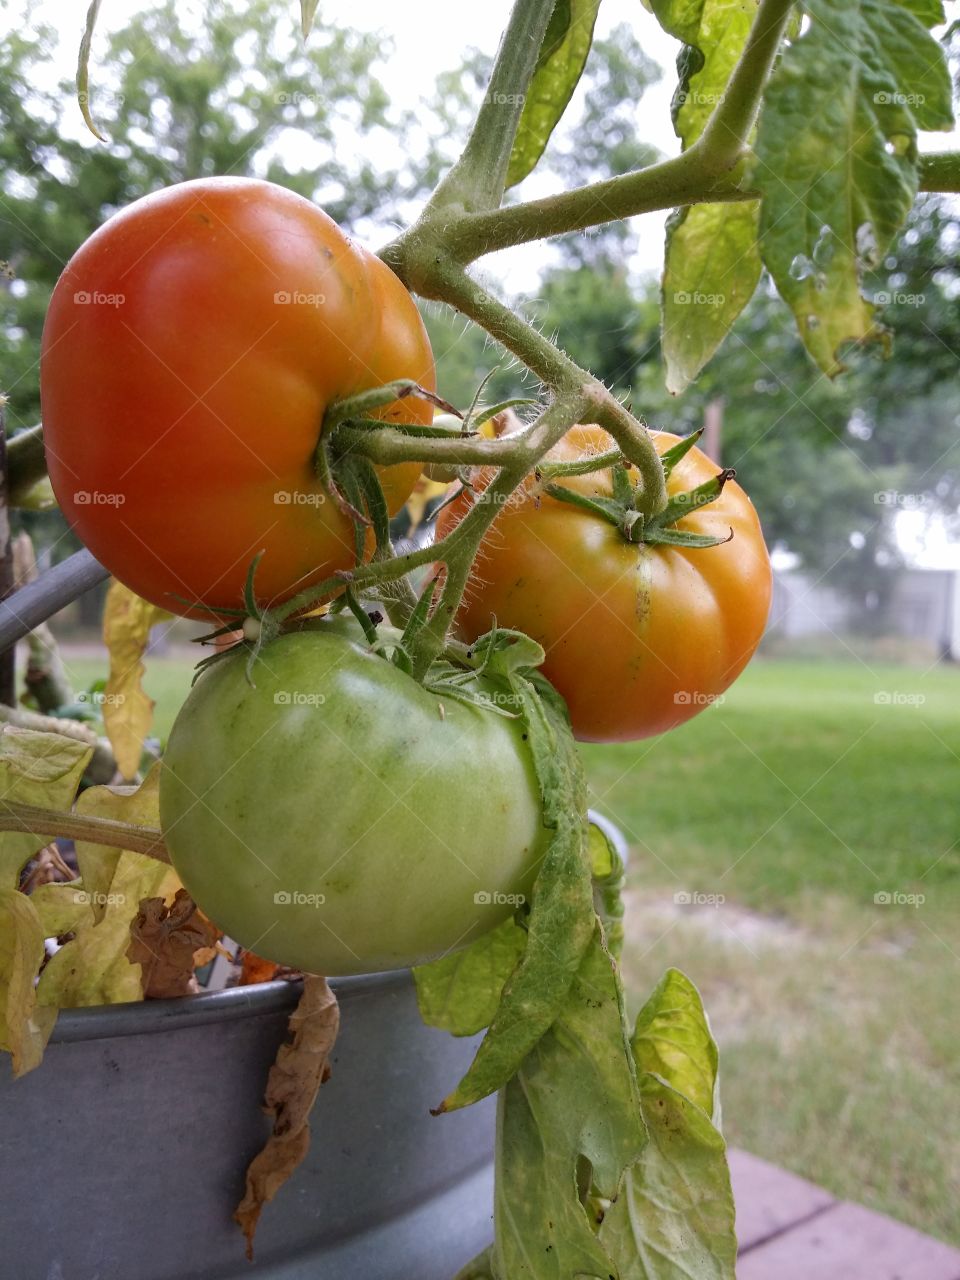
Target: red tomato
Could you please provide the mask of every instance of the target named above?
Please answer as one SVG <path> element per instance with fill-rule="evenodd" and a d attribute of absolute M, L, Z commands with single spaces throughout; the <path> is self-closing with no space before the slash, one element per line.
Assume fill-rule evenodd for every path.
<path fill-rule="evenodd" d="M 242 608 L 242 590 L 250 561 L 263 549 L 255 587 L 263 603 L 276 602 L 354 562 L 352 523 L 324 493 L 314 475 L 313 456 L 328 403 L 401 376 L 435 388 L 434 364 L 425 330 L 411 296 L 384 263 L 348 238 L 327 215 L 309 201 L 274 184 L 246 179 L 217 178 L 186 182 L 141 199 L 107 221 L 72 257 L 53 292 L 43 335 L 41 378 L 45 442 L 50 475 L 61 509 L 84 542 L 117 577 L 142 596 L 176 612 L 196 612 L 176 597 L 217 609 Z M 420 473 L 417 463 L 382 469 L 381 480 L 392 513 L 402 505 Z M 397 421 L 429 423 L 434 410 L 425 400 L 410 396 L 379 412 Z"/>
<path fill-rule="evenodd" d="M 680 520 L 677 528 L 722 537 L 733 528 L 732 541 L 702 549 L 629 543 L 614 525 L 591 512 L 543 494 L 532 477 L 502 512 L 484 540 L 456 624 L 469 642 L 496 624 L 526 632 L 546 649 L 543 671 L 567 702 L 575 735 L 585 741 L 632 741 L 666 731 L 703 710 L 736 679 L 756 649 L 765 628 L 772 588 L 770 564 L 758 518 L 744 490 L 728 480 L 719 498 Z M 550 456 L 564 461 L 615 447 L 612 440 L 596 425 L 574 427 Z M 716 464 L 694 447 L 675 468 L 667 483 L 670 495 L 692 489 L 718 473 Z M 586 495 L 612 495 L 610 470 L 557 481 Z M 466 493 L 440 513 L 438 537 L 449 532 L 470 507 Z M 678 441 L 673 434 L 654 432 L 655 444 L 661 453 Z"/>

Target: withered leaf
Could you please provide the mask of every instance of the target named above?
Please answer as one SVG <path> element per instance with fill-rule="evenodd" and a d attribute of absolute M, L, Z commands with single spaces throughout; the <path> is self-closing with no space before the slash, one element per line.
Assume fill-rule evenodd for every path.
<path fill-rule="evenodd" d="M 126 953 L 130 962 L 141 966 L 144 998 L 164 998 L 195 994 L 199 990 L 194 970 L 213 958 L 220 933 L 214 925 L 201 914 L 186 890 L 179 888 L 169 908 L 162 897 L 143 898 L 130 928 L 130 943 Z"/>
<path fill-rule="evenodd" d="M 245 986 L 271 981 L 279 974 L 281 966 L 271 961 L 267 960 L 246 949 L 242 954 L 240 980 L 238 985 Z"/>
<path fill-rule="evenodd" d="M 302 1161 L 309 1147 L 309 1116 L 320 1087 L 330 1075 L 329 1059 L 339 1028 L 339 1010 L 336 998 L 324 978 L 307 974 L 299 1004 L 288 1021 L 293 1040 L 281 1046 L 268 1076 L 264 1109 L 273 1119 L 273 1133 L 247 1169 L 245 1193 L 233 1216 L 246 1236 L 248 1259 L 253 1260 L 253 1244 L 260 1213 Z"/>

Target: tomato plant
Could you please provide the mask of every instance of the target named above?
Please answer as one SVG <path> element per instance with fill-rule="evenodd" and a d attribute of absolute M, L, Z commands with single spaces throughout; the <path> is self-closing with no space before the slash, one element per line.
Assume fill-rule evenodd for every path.
<path fill-rule="evenodd" d="M 340 975 L 409 967 L 473 942 L 527 901 L 545 844 L 538 787 L 521 721 L 427 689 L 367 645 L 352 620 L 337 619 L 274 640 L 257 668 L 255 689 L 247 682 L 243 657 L 236 653 L 201 676 L 177 718 L 164 758 L 160 797 L 162 825 L 175 868 L 202 909 L 231 937 L 269 959 L 308 972 Z M 507 699 L 509 694 L 478 677 L 475 686 Z"/>
<path fill-rule="evenodd" d="M 44 328 L 41 377 L 45 443 L 50 475 L 61 508 L 83 541 L 117 577 L 145 598 L 176 612 L 239 609 L 249 563 L 262 550 L 257 582 L 265 599 L 279 600 L 354 563 L 353 523 L 317 477 L 313 461 L 326 408 L 335 399 L 403 377 L 433 389 L 433 355 L 415 304 L 390 269 L 350 239 L 313 203 L 276 185 L 248 179 L 215 178 L 186 182 L 143 198 L 109 219 L 73 256 L 55 288 Z M 415 484 L 420 467 L 410 463 L 383 471 L 382 483 L 390 512 L 398 510 Z M 429 423 L 431 405 L 411 396 L 374 412 L 391 422 Z"/>
<path fill-rule="evenodd" d="M 734 1212 L 716 1096 L 717 1054 L 698 995 L 682 974 L 668 972 L 629 1031 L 617 959 L 622 863 L 587 827 L 585 783 L 571 735 L 616 740 L 661 732 L 688 718 L 727 688 L 754 651 L 768 612 L 771 569 L 747 495 L 684 439 L 650 432 L 623 402 L 469 272 L 484 254 L 668 208 L 662 344 L 668 388 L 681 394 L 711 358 L 766 273 L 794 314 L 803 344 L 826 377 L 839 374 L 849 345 L 889 344 L 863 280 L 884 258 L 918 190 L 960 190 L 956 156 L 920 156 L 918 133 L 952 126 L 949 66 L 930 29 L 943 20 L 940 5 L 773 0 L 725 7 L 723 20 L 698 0 L 650 0 L 656 20 L 684 45 L 674 111 L 678 155 L 540 199 L 503 199 L 536 165 L 584 69 L 597 2 L 516 1 L 467 145 L 413 222 L 373 258 L 306 200 L 263 182 L 205 178 L 153 194 L 110 219 L 69 262 L 48 309 L 42 356 L 43 433 L 52 485 L 76 532 L 125 584 L 162 606 L 223 614 L 237 650 L 213 655 L 171 733 L 157 806 L 155 773 L 133 795 L 95 788 L 66 813 L 87 747 L 5 739 L 0 827 L 12 834 L 0 909 L 16 943 L 3 949 L 0 1032 L 19 1072 L 37 1064 L 59 995 L 74 988 L 146 993 L 141 977 L 117 964 L 117 941 L 137 913 L 168 929 L 170 858 L 199 904 L 238 941 L 294 966 L 341 974 L 415 963 L 423 1017 L 460 1035 L 488 1028 L 470 1070 L 439 1107 L 450 1111 L 499 1090 L 495 1243 L 461 1274 L 483 1280 L 567 1280 L 571 1275 L 734 1278 Z M 481 423 L 512 406 L 474 404 L 460 421 L 432 418 L 433 358 L 408 288 L 475 321 L 540 380 L 543 402 L 511 434 L 490 438 Z M 441 518 L 436 544 L 392 548 L 388 521 L 425 467 L 433 478 L 480 477 Z M 34 840 L 73 836 L 94 901 L 22 893 L 17 880 Z M 309 1056 L 314 1092 L 325 1077 L 333 996 L 322 990 L 323 1048 Z M 89 122 L 86 64 L 99 5 L 91 4 L 77 83 Z M 124 728 L 135 750 L 142 738 L 145 698 L 130 697 Z M 130 883 L 130 910 L 104 928 L 96 910 L 126 910 L 103 884 Z M 254 1220 L 279 1176 L 267 1153 L 266 1191 L 248 1182 Z M 306 624 L 301 615 L 322 603 L 354 617 Z M 191 962 L 208 937 L 202 929 L 179 948 Z M 73 934 L 48 964 L 44 939 Z M 304 1148 L 287 1141 L 283 1177 Z M 176 922 L 196 913 L 181 890 Z M 278 1109 L 278 1144 L 291 1136 Z"/>
<path fill-rule="evenodd" d="M 766 623 L 772 588 L 770 564 L 756 512 L 742 488 L 729 478 L 717 499 L 682 516 L 675 526 L 684 532 L 730 539 L 710 548 L 631 541 L 601 510 L 586 509 L 555 497 L 532 477 L 512 497 L 481 547 L 476 572 L 468 587 L 456 622 L 468 641 L 497 624 L 526 632 L 546 649 L 542 671 L 566 700 L 576 736 L 589 741 L 619 741 L 643 738 L 675 727 L 711 704 L 740 674 L 758 645 Z M 547 462 L 574 463 L 609 451 L 613 442 L 598 426 L 582 426 L 572 429 L 547 457 Z M 694 447 L 669 471 L 667 496 L 680 496 L 715 477 L 719 468 Z M 613 498 L 613 480 L 609 469 L 557 479 L 569 493 Z M 466 491 L 439 516 L 438 533 L 445 536 L 461 520 L 473 501 Z M 676 435 L 654 432 L 659 454 L 678 443 Z"/>

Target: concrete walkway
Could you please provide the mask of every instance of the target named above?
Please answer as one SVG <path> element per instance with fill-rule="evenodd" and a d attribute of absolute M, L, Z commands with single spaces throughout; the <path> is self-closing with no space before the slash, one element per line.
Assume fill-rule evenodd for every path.
<path fill-rule="evenodd" d="M 729 1155 L 737 1212 L 737 1230 L 740 1247 L 737 1280 L 960 1280 L 960 1252 L 907 1226 L 855 1204 L 838 1200 L 820 1187 L 745 1152 L 732 1149 Z"/>

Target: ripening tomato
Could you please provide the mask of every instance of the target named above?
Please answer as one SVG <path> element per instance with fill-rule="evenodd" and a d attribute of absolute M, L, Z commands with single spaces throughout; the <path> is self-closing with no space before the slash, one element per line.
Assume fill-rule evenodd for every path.
<path fill-rule="evenodd" d="M 537 778 L 522 722 L 455 699 L 438 697 L 370 648 L 352 619 L 340 617 L 280 637 L 266 646 L 255 669 L 256 688 L 245 679 L 246 651 L 227 656 L 201 675 L 177 717 L 163 759 L 160 786 L 161 827 L 176 871 L 201 908 L 232 938 L 270 960 L 314 973 L 343 975 L 412 966 L 468 944 L 501 922 L 528 896 L 549 840 Z M 491 692 L 488 678 L 476 676 L 473 686 Z"/>
<path fill-rule="evenodd" d="M 589 511 L 543 494 L 531 478 L 502 512 L 484 540 L 456 624 L 467 641 L 497 625 L 524 631 L 544 647 L 547 657 L 541 669 L 567 702 L 575 735 L 584 741 L 626 741 L 658 734 L 684 722 L 709 705 L 737 678 L 757 647 L 767 620 L 772 588 L 770 563 L 756 512 L 743 489 L 730 479 L 718 499 L 680 519 L 678 529 L 722 538 L 732 529 L 733 540 L 704 549 L 628 542 L 615 525 Z M 570 461 L 615 447 L 613 441 L 596 425 L 574 427 L 549 456 Z M 718 467 L 695 447 L 676 466 L 667 482 L 670 495 L 689 491 L 717 474 Z M 586 496 L 610 496 L 613 488 L 609 470 L 558 481 Z M 465 513 L 471 500 L 465 493 L 440 513 L 437 536 L 447 534 Z M 678 440 L 675 435 L 655 431 L 654 440 L 661 454 Z"/>
<path fill-rule="evenodd" d="M 434 390 L 434 367 L 429 341 L 413 300 L 389 268 L 351 240 L 313 203 L 277 185 L 248 179 L 216 178 L 186 182 L 145 197 L 109 219 L 72 257 L 54 290 L 43 333 L 41 383 L 45 441 L 50 477 L 61 508 L 83 541 L 114 574 L 141 596 L 176 612 L 192 612 L 181 599 L 220 609 L 241 608 L 244 579 L 253 556 L 265 551 L 255 579 L 258 598 L 274 603 L 354 562 L 354 538 L 350 520 L 326 497 L 314 474 L 313 460 L 324 412 L 331 401 L 403 376 Z M 419 465 L 384 468 L 380 474 L 391 513 L 399 509 L 419 476 Z M 396 421 L 430 423 L 433 406 L 410 396 L 378 412 Z"/>

